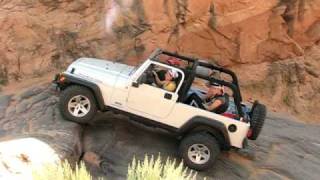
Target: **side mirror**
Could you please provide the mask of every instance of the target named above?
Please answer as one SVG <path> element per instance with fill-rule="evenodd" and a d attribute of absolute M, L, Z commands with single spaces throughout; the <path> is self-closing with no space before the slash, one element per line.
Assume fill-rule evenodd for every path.
<path fill-rule="evenodd" d="M 132 87 L 137 87 L 135 88 L 139 87 L 139 82 L 132 82 Z"/>
<path fill-rule="evenodd" d="M 132 82 L 132 86 L 138 88 L 136 87 L 140 87 L 138 86 L 143 83 L 142 77 L 141 77 L 136 80 L 137 81 Z"/>

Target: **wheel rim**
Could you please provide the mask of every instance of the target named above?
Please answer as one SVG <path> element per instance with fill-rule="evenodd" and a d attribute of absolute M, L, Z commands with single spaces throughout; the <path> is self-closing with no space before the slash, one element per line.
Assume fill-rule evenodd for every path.
<path fill-rule="evenodd" d="M 72 97 L 68 103 L 68 107 L 69 113 L 76 117 L 83 117 L 89 113 L 91 107 L 89 99 L 85 96 L 81 95 L 77 95 L 77 96 Z"/>
<path fill-rule="evenodd" d="M 198 164 L 204 164 L 209 161 L 210 157 L 210 151 L 208 147 L 203 144 L 194 144 L 188 148 L 188 157 L 193 163 Z"/>

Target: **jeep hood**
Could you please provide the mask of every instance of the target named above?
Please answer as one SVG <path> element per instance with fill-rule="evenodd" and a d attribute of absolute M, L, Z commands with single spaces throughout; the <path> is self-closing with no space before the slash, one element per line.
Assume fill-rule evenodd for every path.
<path fill-rule="evenodd" d="M 68 69 L 68 71 L 72 69 L 72 68 L 79 69 L 79 68 L 83 70 L 88 72 L 82 72 L 86 74 L 91 72 L 95 73 L 99 73 L 99 72 L 103 73 L 107 73 L 111 75 L 116 75 L 114 76 L 120 75 L 129 76 L 131 72 L 132 72 L 134 68 L 133 66 L 129 66 L 125 64 L 118 63 L 107 60 L 104 60 L 92 58 L 80 58 L 71 65 L 70 66 Z"/>

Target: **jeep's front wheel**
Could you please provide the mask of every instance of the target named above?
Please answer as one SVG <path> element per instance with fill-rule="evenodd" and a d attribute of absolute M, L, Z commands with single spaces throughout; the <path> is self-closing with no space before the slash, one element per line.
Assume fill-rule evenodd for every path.
<path fill-rule="evenodd" d="M 216 139 L 212 136 L 206 133 L 196 133 L 198 134 L 193 134 L 186 136 L 188 137 L 183 138 L 180 144 L 179 151 L 180 155 L 183 159 L 185 164 L 189 167 L 193 169 L 201 171 L 201 170 L 205 170 L 212 166 L 216 160 L 217 157 L 220 153 L 220 148 L 219 144 Z"/>
<path fill-rule="evenodd" d="M 59 108 L 61 113 L 65 119 L 79 123 L 87 123 L 93 118 L 97 111 L 97 108 L 95 99 L 92 93 L 88 88 L 80 86 L 73 85 L 64 90 L 60 95 L 60 99 Z"/>

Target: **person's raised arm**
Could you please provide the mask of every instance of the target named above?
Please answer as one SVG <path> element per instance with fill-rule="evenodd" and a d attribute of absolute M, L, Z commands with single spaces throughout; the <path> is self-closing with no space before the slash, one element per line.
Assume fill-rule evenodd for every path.
<path fill-rule="evenodd" d="M 151 72 L 154 74 L 156 83 L 158 86 L 163 86 L 165 82 L 160 80 L 157 73 L 154 71 Z"/>

